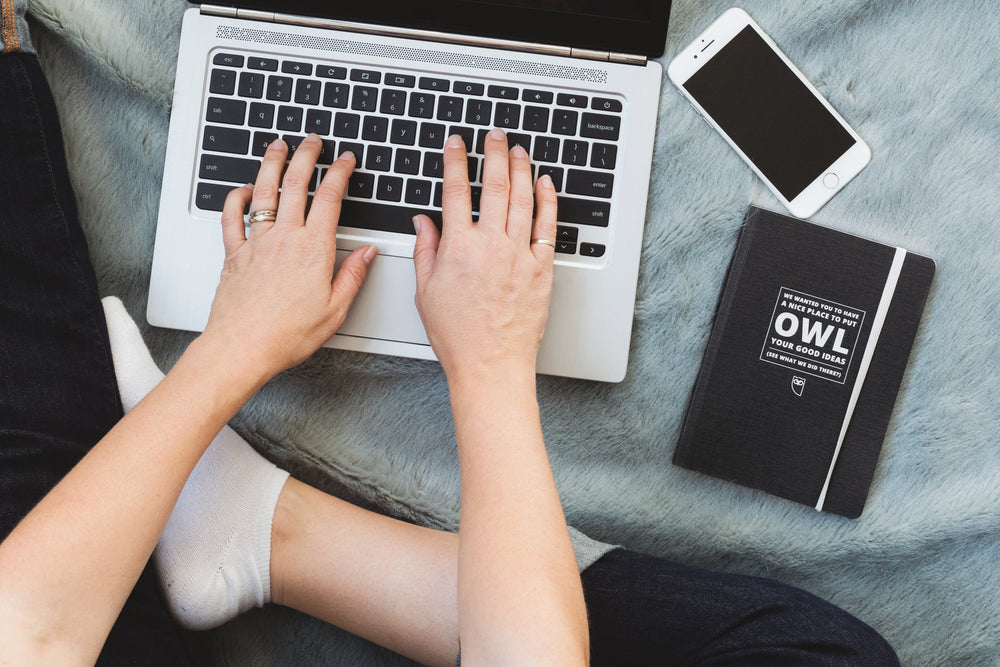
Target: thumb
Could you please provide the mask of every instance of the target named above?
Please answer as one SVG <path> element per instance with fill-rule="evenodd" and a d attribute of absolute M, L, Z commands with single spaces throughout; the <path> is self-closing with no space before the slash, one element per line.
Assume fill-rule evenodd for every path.
<path fill-rule="evenodd" d="M 414 225 L 417 235 L 413 256 L 416 276 L 417 290 L 420 291 L 432 273 L 440 240 L 440 234 L 434 222 L 427 216 L 421 214 L 413 218 Z"/>
<path fill-rule="evenodd" d="M 377 248 L 371 244 L 353 251 L 343 262 L 333 279 L 331 300 L 339 313 L 345 317 L 348 310 L 364 283 L 370 266 L 377 254 Z"/>

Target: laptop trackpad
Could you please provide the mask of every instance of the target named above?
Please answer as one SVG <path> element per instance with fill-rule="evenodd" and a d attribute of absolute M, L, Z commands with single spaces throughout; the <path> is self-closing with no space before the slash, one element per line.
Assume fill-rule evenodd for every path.
<path fill-rule="evenodd" d="M 354 336 L 428 345 L 428 340 L 414 302 L 415 288 L 415 273 L 412 259 L 379 254 L 369 268 L 364 286 L 355 300 L 339 333 Z M 349 255 L 349 251 L 337 250 L 337 267 Z"/>

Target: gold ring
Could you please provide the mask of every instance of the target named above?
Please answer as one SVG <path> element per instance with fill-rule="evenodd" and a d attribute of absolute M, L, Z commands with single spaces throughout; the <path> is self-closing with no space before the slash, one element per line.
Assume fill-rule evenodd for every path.
<path fill-rule="evenodd" d="M 249 215 L 249 220 L 250 224 L 257 222 L 272 222 L 276 221 L 277 211 L 273 210 L 259 210 L 255 211 L 251 211 Z"/>
<path fill-rule="evenodd" d="M 532 239 L 531 243 L 532 245 L 537 244 L 543 244 L 551 247 L 555 250 L 556 245 L 554 241 L 546 239 Z"/>

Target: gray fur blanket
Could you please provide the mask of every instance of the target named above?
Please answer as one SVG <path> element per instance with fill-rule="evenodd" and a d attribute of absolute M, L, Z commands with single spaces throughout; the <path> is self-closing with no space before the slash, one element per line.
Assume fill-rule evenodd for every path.
<path fill-rule="evenodd" d="M 884 633 L 908 665 L 1000 665 L 1000 372 L 1000 160 L 1000 4 L 992 0 L 797 0 L 745 0 L 745 7 L 867 141 L 875 157 L 862 175 L 813 218 L 813 222 L 907 248 L 937 259 L 938 273 L 894 413 L 866 511 L 860 520 L 848 521 L 678 468 L 670 462 L 742 215 L 750 202 L 780 211 L 780 204 L 667 83 L 663 90 L 628 378 L 616 386 L 540 376 L 538 383 L 547 443 L 570 523 L 598 539 L 699 566 L 775 577 L 831 599 Z M 169 368 L 193 334 L 151 328 L 143 320 L 183 0 L 32 0 L 32 36 L 57 97 L 75 186 L 102 292 L 120 296 L 141 325 L 160 365 Z M 322 350 L 307 363 L 271 381 L 233 423 L 263 454 L 320 487 L 411 521 L 453 529 L 459 512 L 459 478 L 445 379 L 436 363 Z M 301 614 L 273 607 L 247 614 L 219 629 L 190 638 L 207 665 L 400 665 L 408 662 Z M 665 62 L 729 5 L 729 1 L 675 0 Z"/>

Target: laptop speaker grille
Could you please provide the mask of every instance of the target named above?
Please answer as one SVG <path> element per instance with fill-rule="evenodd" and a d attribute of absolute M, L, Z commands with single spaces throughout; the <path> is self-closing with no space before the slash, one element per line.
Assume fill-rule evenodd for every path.
<path fill-rule="evenodd" d="M 217 36 L 221 39 L 332 51 L 396 59 L 427 62 L 446 65 L 584 81 L 592 83 L 606 83 L 607 71 L 594 68 L 537 63 L 513 58 L 489 57 L 427 49 L 368 43 L 353 40 L 341 39 L 220 25 L 217 29 Z"/>

